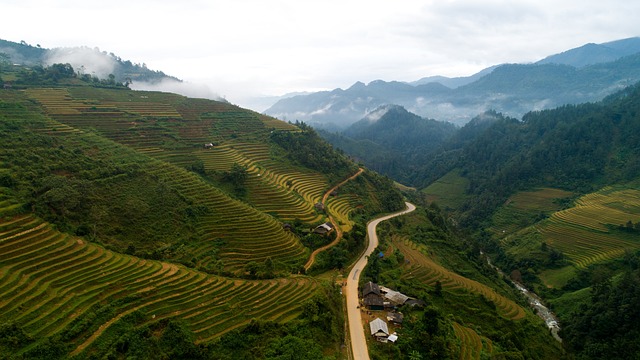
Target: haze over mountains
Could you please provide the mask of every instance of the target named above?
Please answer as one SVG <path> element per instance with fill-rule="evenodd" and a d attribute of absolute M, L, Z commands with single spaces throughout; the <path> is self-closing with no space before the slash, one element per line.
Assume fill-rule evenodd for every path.
<path fill-rule="evenodd" d="M 108 53 L 97 48 L 91 48 L 86 46 L 46 49 L 39 45 L 33 46 L 24 42 L 18 43 L 0 39 L 0 53 L 7 57 L 7 60 L 15 64 L 30 66 L 48 66 L 56 63 L 69 64 L 80 74 L 85 74 L 102 79 L 107 78 L 111 73 L 117 82 L 128 82 L 130 88 L 137 90 L 162 91 L 175 93 L 192 97 L 226 101 L 219 95 L 203 84 L 196 84 L 183 81 L 162 71 L 152 70 L 147 67 L 145 63 L 134 63 L 129 60 L 125 60 L 113 53 Z"/>
<path fill-rule="evenodd" d="M 366 244 L 367 222 L 380 214 L 399 210 L 406 196 L 419 210 L 385 223 L 377 252 L 362 271 L 361 284 L 377 282 L 415 298 L 417 307 L 399 304 L 404 317 L 397 344 L 369 343 L 372 358 L 640 359 L 640 184 L 640 126 L 639 37 L 600 45 L 590 44 L 528 64 L 505 64 L 466 78 L 429 77 L 413 83 L 375 81 L 369 84 L 357 83 L 349 89 L 292 98 L 313 100 L 314 114 L 324 119 L 366 112 L 339 134 L 300 123 L 290 124 L 225 102 L 189 98 L 166 92 L 133 90 L 127 86 L 151 77 L 161 82 L 170 77 L 92 48 L 47 50 L 23 44 L 0 44 L 0 155 L 0 359 L 178 358 L 199 359 L 349 359 L 340 280 Z M 561 343 L 551 339 L 550 328 L 559 329 L 526 307 L 509 278 L 537 293 L 559 317 Z M 473 118 L 461 127 L 443 118 L 429 119 L 400 102 L 419 99 L 423 109 L 451 110 Z M 538 111 L 529 110 L 605 96 L 601 101 Z M 388 317 L 387 310 L 369 309 L 365 321 Z M 520 120 L 509 116 L 509 111 L 526 111 Z M 396 188 L 390 178 L 416 188 Z M 465 115 L 464 111 L 479 111 L 486 105 L 495 110 Z M 335 150 L 318 136 L 319 132 L 343 152 Z"/>
<path fill-rule="evenodd" d="M 562 105 L 597 101 L 610 94 L 640 80 L 640 38 L 635 37 L 601 44 L 589 44 L 547 57 L 534 64 L 504 64 L 486 69 L 472 76 L 457 78 L 435 77 L 424 78 L 412 83 L 376 80 L 367 84 L 357 82 L 346 90 L 338 89 L 282 99 L 267 110 L 267 114 L 289 121 L 302 120 L 316 127 L 331 129 L 344 128 L 361 119 L 368 113 L 382 105 L 391 104 L 401 105 L 410 111 L 424 117 L 447 121 L 462 125 L 477 115 L 491 109 L 519 119 L 527 111 L 547 109 Z"/>

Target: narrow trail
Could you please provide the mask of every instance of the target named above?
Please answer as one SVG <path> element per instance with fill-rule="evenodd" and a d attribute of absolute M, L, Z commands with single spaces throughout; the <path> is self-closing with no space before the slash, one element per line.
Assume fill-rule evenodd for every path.
<path fill-rule="evenodd" d="M 331 223 L 336 232 L 336 238 L 332 242 L 313 251 L 308 261 L 304 266 L 305 272 L 314 264 L 317 254 L 330 248 L 338 244 L 342 237 L 343 233 L 339 226 L 338 222 L 330 215 L 326 206 L 326 202 L 330 194 L 349 181 L 353 180 L 364 172 L 364 168 L 360 168 L 355 174 L 341 182 L 329 190 L 325 193 L 322 199 L 322 204 L 324 205 Z"/>

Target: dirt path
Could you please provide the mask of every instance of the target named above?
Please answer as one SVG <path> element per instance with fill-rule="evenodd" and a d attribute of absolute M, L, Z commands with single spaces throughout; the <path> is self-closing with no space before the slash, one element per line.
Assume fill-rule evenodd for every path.
<path fill-rule="evenodd" d="M 367 228 L 367 233 L 369 240 L 368 246 L 361 258 L 356 262 L 349 274 L 346 287 L 346 297 L 349 332 L 353 357 L 354 360 L 369 359 L 369 356 L 362 318 L 358 300 L 358 284 L 361 273 L 367 262 L 367 258 L 374 250 L 378 245 L 378 239 L 376 231 L 376 227 L 381 222 L 413 211 L 417 208 L 413 204 L 406 202 L 407 207 L 405 210 L 378 218 L 368 223 Z"/>
<path fill-rule="evenodd" d="M 338 222 L 334 220 L 332 216 L 330 215 L 326 206 L 326 202 L 330 194 L 349 181 L 353 180 L 364 172 L 364 168 L 360 168 L 355 174 L 348 178 L 343 181 L 332 188 L 325 193 L 322 199 L 322 204 L 324 205 L 331 223 L 336 232 L 336 238 L 331 243 L 317 249 L 313 251 L 304 267 L 306 272 L 314 263 L 317 254 L 330 248 L 338 244 L 342 237 L 343 233 L 339 226 Z"/>

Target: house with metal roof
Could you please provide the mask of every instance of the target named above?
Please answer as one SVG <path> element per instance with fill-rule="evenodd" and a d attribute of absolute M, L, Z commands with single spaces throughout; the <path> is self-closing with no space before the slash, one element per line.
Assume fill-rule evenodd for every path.
<path fill-rule="evenodd" d="M 369 323 L 370 327 L 371 335 L 375 337 L 379 341 L 386 342 L 389 335 L 389 332 L 387 324 L 385 321 L 379 318 L 376 318 Z"/>

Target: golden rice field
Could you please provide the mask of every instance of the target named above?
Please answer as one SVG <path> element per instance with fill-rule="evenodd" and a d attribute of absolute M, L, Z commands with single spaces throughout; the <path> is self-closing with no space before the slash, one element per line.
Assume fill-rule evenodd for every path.
<path fill-rule="evenodd" d="M 460 275 L 448 269 L 437 263 L 428 256 L 425 247 L 417 244 L 405 238 L 394 237 L 393 243 L 396 248 L 400 250 L 409 263 L 404 265 L 405 269 L 403 277 L 409 279 L 415 279 L 432 286 L 439 280 L 444 290 L 455 292 L 468 292 L 484 296 L 495 304 L 498 312 L 507 319 L 516 320 L 522 319 L 525 315 L 525 310 L 513 301 L 499 294 L 494 290 L 488 286 Z"/>
<path fill-rule="evenodd" d="M 568 197 L 573 195 L 573 193 L 564 190 L 552 188 L 544 188 L 532 191 L 525 191 L 519 192 L 509 198 L 508 203 L 511 206 L 517 209 L 539 211 L 557 210 L 559 207 L 555 200 Z"/>
<path fill-rule="evenodd" d="M 301 303 L 313 295 L 318 285 L 312 278 L 302 277 L 257 281 L 230 279 L 206 274 L 178 265 L 142 259 L 113 252 L 78 238 L 58 232 L 54 227 L 30 214 L 11 215 L 16 204 L 0 196 L 0 321 L 13 321 L 33 337 L 45 337 L 68 331 L 99 308 L 110 306 L 114 312 L 110 318 L 98 323 L 93 320 L 86 328 L 74 335 L 75 352 L 80 352 L 89 346 L 115 323 L 125 316 L 135 313 L 145 318 L 149 322 L 165 318 L 182 319 L 195 334 L 199 342 L 210 340 L 247 323 L 253 318 L 283 322 L 299 315 Z"/>
<path fill-rule="evenodd" d="M 490 340 L 482 337 L 474 330 L 454 322 L 453 324 L 454 332 L 459 341 L 460 351 L 459 360 L 480 360 L 484 350 L 484 354 L 491 354 L 493 350 L 492 344 Z"/>
<path fill-rule="evenodd" d="M 607 187 L 597 192 L 586 195 L 578 199 L 574 207 L 554 213 L 551 217 L 537 226 L 545 242 L 549 245 L 565 254 L 576 267 L 582 268 L 594 263 L 605 261 L 621 256 L 627 251 L 632 251 L 640 249 L 640 235 L 628 233 L 617 229 L 619 225 L 626 224 L 628 220 L 636 223 L 640 221 L 640 190 L 627 188 L 613 187 Z"/>
<path fill-rule="evenodd" d="M 274 161 L 266 144 L 262 142 L 243 143 L 235 140 L 235 135 L 271 129 L 282 131 L 297 131 L 296 127 L 281 121 L 259 114 L 255 114 L 228 104 L 197 99 L 187 99 L 178 95 L 148 92 L 107 91 L 102 89 L 89 88 L 71 89 L 28 89 L 27 95 L 42 104 L 49 116 L 60 123 L 51 127 L 50 131 L 77 131 L 88 128 L 97 130 L 110 139 L 133 148 L 149 156 L 181 166 L 188 166 L 200 160 L 208 171 L 229 171 L 235 162 L 247 168 L 250 175 L 248 183 L 248 201 L 259 210 L 273 215 L 284 221 L 299 220 L 309 223 L 320 222 L 322 218 L 312 206 L 321 199 L 323 193 L 329 186 L 324 175 L 315 172 L 283 166 L 280 161 Z M 202 145 L 216 142 L 216 147 L 205 149 Z M 181 144 L 176 143 L 176 138 L 180 138 Z"/>

